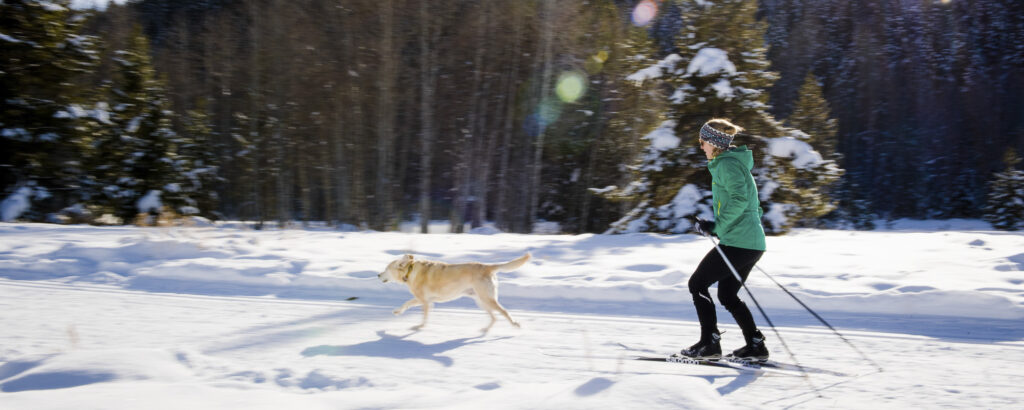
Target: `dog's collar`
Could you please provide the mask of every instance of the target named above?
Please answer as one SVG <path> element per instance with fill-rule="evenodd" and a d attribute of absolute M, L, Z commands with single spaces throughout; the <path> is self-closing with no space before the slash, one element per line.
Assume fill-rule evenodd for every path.
<path fill-rule="evenodd" d="M 413 267 L 413 262 L 410 262 L 408 267 L 405 273 L 402 278 L 403 283 L 404 282 L 408 282 L 409 278 L 411 275 L 414 265 Z"/>

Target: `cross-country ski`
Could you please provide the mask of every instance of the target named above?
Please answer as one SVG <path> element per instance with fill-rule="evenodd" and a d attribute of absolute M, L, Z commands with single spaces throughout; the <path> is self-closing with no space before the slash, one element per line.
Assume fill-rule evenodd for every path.
<path fill-rule="evenodd" d="M 695 359 L 675 354 L 667 356 L 640 356 L 633 358 L 637 360 L 697 365 L 729 368 L 752 371 L 762 370 L 775 371 L 784 371 L 793 374 L 798 374 L 802 372 L 825 374 L 833 376 L 848 376 L 848 374 L 821 368 L 810 367 L 772 361 L 756 362 L 729 358 L 725 358 L 715 361 L 703 359 Z"/>

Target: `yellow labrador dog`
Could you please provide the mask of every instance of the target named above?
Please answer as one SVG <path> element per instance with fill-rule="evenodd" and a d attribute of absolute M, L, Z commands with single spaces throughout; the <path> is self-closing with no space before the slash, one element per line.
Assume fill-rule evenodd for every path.
<path fill-rule="evenodd" d="M 496 321 L 494 311 L 498 311 L 516 327 L 520 326 L 497 301 L 497 272 L 516 270 L 532 258 L 529 252 L 516 259 L 505 263 L 494 264 L 472 263 L 449 264 L 441 262 L 414 259 L 413 255 L 408 254 L 390 263 L 384 271 L 377 276 L 383 283 L 398 282 L 406 284 L 414 297 L 392 312 L 398 316 L 414 306 L 423 306 L 423 322 L 412 329 L 419 329 L 426 325 L 430 310 L 435 302 L 446 302 L 465 296 L 473 297 L 479 307 L 490 315 L 491 321 L 482 331 L 487 332 Z"/>

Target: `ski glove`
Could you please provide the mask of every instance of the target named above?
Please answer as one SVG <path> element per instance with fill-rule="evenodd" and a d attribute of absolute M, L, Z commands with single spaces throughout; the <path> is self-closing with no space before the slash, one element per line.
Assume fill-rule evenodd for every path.
<path fill-rule="evenodd" d="M 706 236 L 714 236 L 715 222 L 705 220 L 701 219 L 698 219 L 695 224 L 695 230 L 700 234 Z"/>

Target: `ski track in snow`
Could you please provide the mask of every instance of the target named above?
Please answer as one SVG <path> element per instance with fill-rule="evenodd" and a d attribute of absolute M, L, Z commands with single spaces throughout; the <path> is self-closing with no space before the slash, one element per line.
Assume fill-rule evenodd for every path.
<path fill-rule="evenodd" d="M 692 236 L 625 235 L 621 236 L 423 235 L 318 231 L 250 231 L 227 229 L 152 229 L 0 224 L 0 375 L 0 408 L 503 408 L 516 409 L 553 408 L 1009 408 L 1024 394 L 1018 363 L 1024 362 L 1024 332 L 1020 324 L 1024 235 L 967 228 L 947 232 L 931 227 L 876 232 L 806 231 L 770 240 L 764 268 L 825 316 L 849 340 L 883 366 L 881 373 L 807 313 L 785 305 L 787 296 L 755 270 L 749 283 L 801 365 L 847 373 L 799 376 L 630 360 L 637 352 L 669 354 L 695 342 L 698 330 L 684 281 L 711 244 Z M 500 319 L 489 334 L 480 334 L 487 316 L 466 299 L 438 305 L 424 331 L 409 330 L 422 318 L 418 308 L 397 317 L 390 312 L 409 296 L 403 287 L 376 283 L 376 272 L 403 252 L 446 261 L 476 260 L 495 262 L 512 259 L 529 248 L 536 258 L 527 267 L 501 277 L 501 301 L 525 327 L 517 330 Z M 729 314 L 719 309 L 724 349 L 738 348 L 742 339 Z M 794 362 L 754 309 L 775 361 Z"/>

